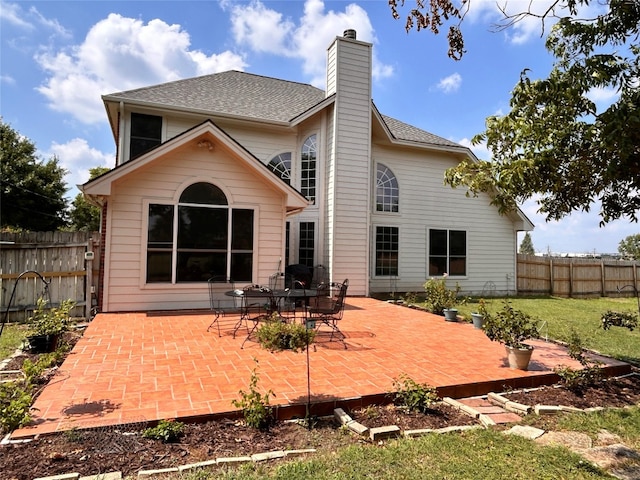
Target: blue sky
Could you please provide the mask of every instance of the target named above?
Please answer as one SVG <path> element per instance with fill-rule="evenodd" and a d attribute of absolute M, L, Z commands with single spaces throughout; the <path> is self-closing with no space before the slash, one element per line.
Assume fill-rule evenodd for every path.
<path fill-rule="evenodd" d="M 87 181 L 89 167 L 114 166 L 115 146 L 100 95 L 231 69 L 307 83 L 324 88 L 326 49 L 332 39 L 348 28 L 357 29 L 358 39 L 374 44 L 373 100 L 381 112 L 471 148 L 480 159 L 490 158 L 485 146 L 470 146 L 470 139 L 483 130 L 486 116 L 508 112 L 510 93 L 522 70 L 529 67 L 532 77 L 545 77 L 552 67 L 552 58 L 545 50 L 539 21 L 521 22 L 501 32 L 493 27 L 501 18 L 494 0 L 474 0 L 462 26 L 467 52 L 459 63 L 446 57 L 446 27 L 439 37 L 427 32 L 405 32 L 403 20 L 393 20 L 386 1 L 332 1 L 308 0 L 272 1 L 0 1 L 0 114 L 5 122 L 35 143 L 42 159 L 56 155 L 68 172 L 69 198 L 78 194 L 75 185 Z M 600 229 L 597 204 L 590 213 L 573 214 L 559 222 L 545 222 L 532 200 L 521 206 L 536 227 L 531 235 L 537 252 L 614 253 L 621 238 L 640 232 L 639 225 L 620 220 Z M 615 98 L 612 91 L 591 92 L 601 106 Z M 510 0 L 507 6 L 512 11 L 522 11 L 529 0 Z M 543 9 L 548 0 L 536 0 L 534 7 Z M 407 0 L 403 14 L 414 0 Z"/>

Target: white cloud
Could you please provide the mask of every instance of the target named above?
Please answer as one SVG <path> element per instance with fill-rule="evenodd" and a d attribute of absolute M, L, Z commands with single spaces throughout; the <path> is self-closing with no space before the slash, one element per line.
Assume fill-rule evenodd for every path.
<path fill-rule="evenodd" d="M 348 4 L 343 11 L 325 10 L 325 3 L 320 0 L 306 0 L 302 17 L 296 21 L 283 17 L 281 13 L 266 7 L 261 1 L 255 0 L 249 4 L 239 3 L 231 6 L 231 18 L 236 42 L 258 52 L 263 52 L 302 60 L 304 73 L 311 78 L 310 82 L 324 89 L 326 62 L 326 49 L 333 39 L 347 29 L 355 29 L 359 40 L 375 44 L 377 39 L 367 13 L 363 8 L 355 4 Z M 373 51 L 373 79 L 389 78 L 393 73 L 393 68 L 380 62 Z M 229 7 L 229 1 L 223 4 Z"/>
<path fill-rule="evenodd" d="M 0 83 L 3 83 L 9 85 L 15 85 L 16 83 L 15 79 L 11 76 L 2 74 L 4 75 L 0 75 Z"/>
<path fill-rule="evenodd" d="M 556 7 L 550 11 L 551 6 L 557 3 L 557 0 L 509 0 L 505 1 L 487 0 L 474 0 L 470 3 L 469 12 L 464 20 L 473 23 L 487 23 L 487 28 L 493 31 L 503 31 L 507 41 L 515 45 L 523 44 L 534 38 L 538 38 L 549 33 L 559 17 L 570 15 L 566 8 Z M 607 6 L 596 2 L 589 2 L 591 4 L 578 6 L 576 18 L 592 18 L 606 10 Z M 500 9 L 503 9 L 506 15 L 511 16 L 511 20 L 506 18 Z M 529 11 L 532 15 L 518 15 Z M 507 27 L 503 28 L 516 18 L 518 19 Z M 544 21 L 540 17 L 546 14 Z"/>
<path fill-rule="evenodd" d="M 442 91 L 447 94 L 452 93 L 456 91 L 460 88 L 462 82 L 462 78 L 460 74 L 456 73 L 448 76 L 440 80 L 436 87 L 438 89 Z"/>
<path fill-rule="evenodd" d="M 614 102 L 619 98 L 619 93 L 616 89 L 608 87 L 597 87 L 599 88 L 594 88 L 588 91 L 586 96 L 598 106 L 598 110 L 603 110 L 607 108 Z"/>
<path fill-rule="evenodd" d="M 53 143 L 50 148 L 51 149 L 42 156 L 48 158 L 54 155 L 59 159 L 60 163 L 68 172 L 64 179 L 71 190 L 66 196 L 73 198 L 77 194 L 76 185 L 86 183 L 89 179 L 89 169 L 96 167 L 104 167 L 113 168 L 115 164 L 115 153 L 105 153 L 89 146 L 86 140 L 79 138 L 75 138 L 64 144 Z"/>
<path fill-rule="evenodd" d="M 470 149 L 475 155 L 478 159 L 483 160 L 491 160 L 491 152 L 487 149 L 486 141 L 476 145 L 472 144 L 471 140 L 467 138 L 464 138 L 456 142 Z"/>
<path fill-rule="evenodd" d="M 146 24 L 140 20 L 129 18 L 116 14 L 110 14 L 107 18 L 96 23 L 89 31 L 83 43 L 58 52 L 47 50 L 37 55 L 36 60 L 49 75 L 46 82 L 37 89 L 49 100 L 50 107 L 57 111 L 69 113 L 84 123 L 95 123 L 104 121 L 104 111 L 100 95 L 178 79 L 232 69 L 242 70 L 246 65 L 240 56 L 228 51 L 217 54 L 208 55 L 198 50 L 190 50 L 190 36 L 178 25 L 169 25 L 160 19 L 151 20 Z"/>
<path fill-rule="evenodd" d="M 25 18 L 26 14 L 18 4 L 5 2 L 0 2 L 0 19 L 9 23 L 16 27 L 26 30 L 34 30 L 35 26 Z"/>

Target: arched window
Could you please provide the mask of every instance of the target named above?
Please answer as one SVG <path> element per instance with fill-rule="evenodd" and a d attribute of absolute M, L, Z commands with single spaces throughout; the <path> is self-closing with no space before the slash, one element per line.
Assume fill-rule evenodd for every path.
<path fill-rule="evenodd" d="M 291 152 L 288 152 L 279 154 L 274 157 L 269 161 L 268 166 L 271 170 L 288 184 L 291 185 Z"/>
<path fill-rule="evenodd" d="M 253 242 L 253 210 L 230 208 L 225 194 L 218 186 L 204 182 L 198 182 L 186 188 L 181 195 L 178 204 L 149 204 L 147 248 L 147 283 L 206 282 L 210 277 L 218 275 L 232 278 L 236 281 L 252 282 Z"/>
<path fill-rule="evenodd" d="M 378 163 L 377 168 L 376 199 L 376 211 L 385 212 L 398 212 L 399 200 L 399 189 L 397 179 L 391 170 L 383 164 Z"/>
<path fill-rule="evenodd" d="M 315 204 L 316 192 L 316 171 L 317 149 L 317 135 L 315 134 L 308 136 L 303 144 L 301 154 L 301 186 L 301 193 Z"/>

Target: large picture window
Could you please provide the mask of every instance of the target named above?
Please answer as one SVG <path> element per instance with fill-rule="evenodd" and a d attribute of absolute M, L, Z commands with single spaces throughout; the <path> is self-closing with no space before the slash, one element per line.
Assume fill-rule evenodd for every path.
<path fill-rule="evenodd" d="M 190 186 L 183 192 L 177 205 L 149 204 L 146 283 L 206 282 L 210 277 L 218 275 L 232 278 L 236 281 L 252 282 L 253 246 L 253 227 L 254 211 L 250 209 L 235 209 L 228 206 L 226 196 L 217 186 L 208 183 L 200 182 Z"/>
<path fill-rule="evenodd" d="M 429 229 L 429 276 L 440 276 L 446 273 L 453 276 L 462 276 L 466 275 L 466 260 L 467 256 L 466 247 L 466 231 L 457 230 L 435 229 Z"/>
<path fill-rule="evenodd" d="M 160 116 L 132 113 L 131 118 L 130 151 L 129 158 L 132 159 L 148 151 L 161 143 L 162 129 L 162 117 Z"/>
<path fill-rule="evenodd" d="M 376 227 L 375 272 L 375 276 L 398 276 L 399 254 L 399 227 L 381 226 Z"/>
<path fill-rule="evenodd" d="M 398 212 L 399 198 L 399 191 L 398 182 L 392 171 L 384 165 L 379 163 L 377 167 L 376 196 L 376 211 L 383 212 Z"/>

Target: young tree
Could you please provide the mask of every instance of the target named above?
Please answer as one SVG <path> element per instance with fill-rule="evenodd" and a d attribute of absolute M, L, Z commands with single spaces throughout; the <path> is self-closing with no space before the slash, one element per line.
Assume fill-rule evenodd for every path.
<path fill-rule="evenodd" d="M 100 224 L 101 212 L 99 208 L 87 202 L 83 194 L 79 192 L 73 200 L 70 215 L 71 225 L 74 230 L 94 232 L 100 230 Z M 89 170 L 90 176 L 90 180 L 95 178 L 109 171 L 109 168 L 103 167 L 94 167 Z"/>
<path fill-rule="evenodd" d="M 625 259 L 634 260 L 640 260 L 640 234 L 633 234 L 635 235 L 630 235 L 621 240 L 618 247 L 618 251 Z"/>
<path fill-rule="evenodd" d="M 37 158 L 35 145 L 28 139 L 22 136 L 9 125 L 0 120 L 0 176 L 1 180 L 0 219 L 0 227 L 11 227 L 35 231 L 52 231 L 66 226 L 67 201 L 63 196 L 68 189 L 64 181 L 65 169 L 59 165 L 58 160 L 55 156 L 47 161 L 42 161 Z"/>
<path fill-rule="evenodd" d="M 523 238 L 519 248 L 519 253 L 523 254 L 534 255 L 535 251 L 530 234 L 527 232 Z"/>
<path fill-rule="evenodd" d="M 547 37 L 546 46 L 557 60 L 547 79 L 533 80 L 525 69 L 513 91 L 508 115 L 488 117 L 485 132 L 473 138 L 474 143 L 486 142 L 492 154 L 492 161 L 466 161 L 446 173 L 445 180 L 452 186 L 466 186 L 471 194 L 486 192 L 501 212 L 512 210 L 517 204 L 538 194 L 541 212 L 550 220 L 557 220 L 576 210 L 588 211 L 596 201 L 600 203 L 601 226 L 620 217 L 637 222 L 640 205 L 640 90 L 637 83 L 640 76 L 640 2 L 633 0 L 554 0 L 542 14 L 536 15 L 530 11 L 505 17 L 504 28 L 527 17 L 539 18 L 543 29 L 545 19 L 553 17 L 558 20 Z M 414 19 L 425 17 L 421 27 L 442 25 L 442 19 L 462 22 L 465 13 L 459 13 L 461 8 L 474 8 L 471 0 L 431 0 L 427 11 L 426 0 L 416 0 L 416 8 L 408 15 Z M 598 88 L 618 92 L 617 100 L 602 112 L 587 95 Z M 578 7 L 603 4 L 609 7 L 593 18 L 578 18 Z M 397 4 L 391 1 L 392 12 Z"/>

